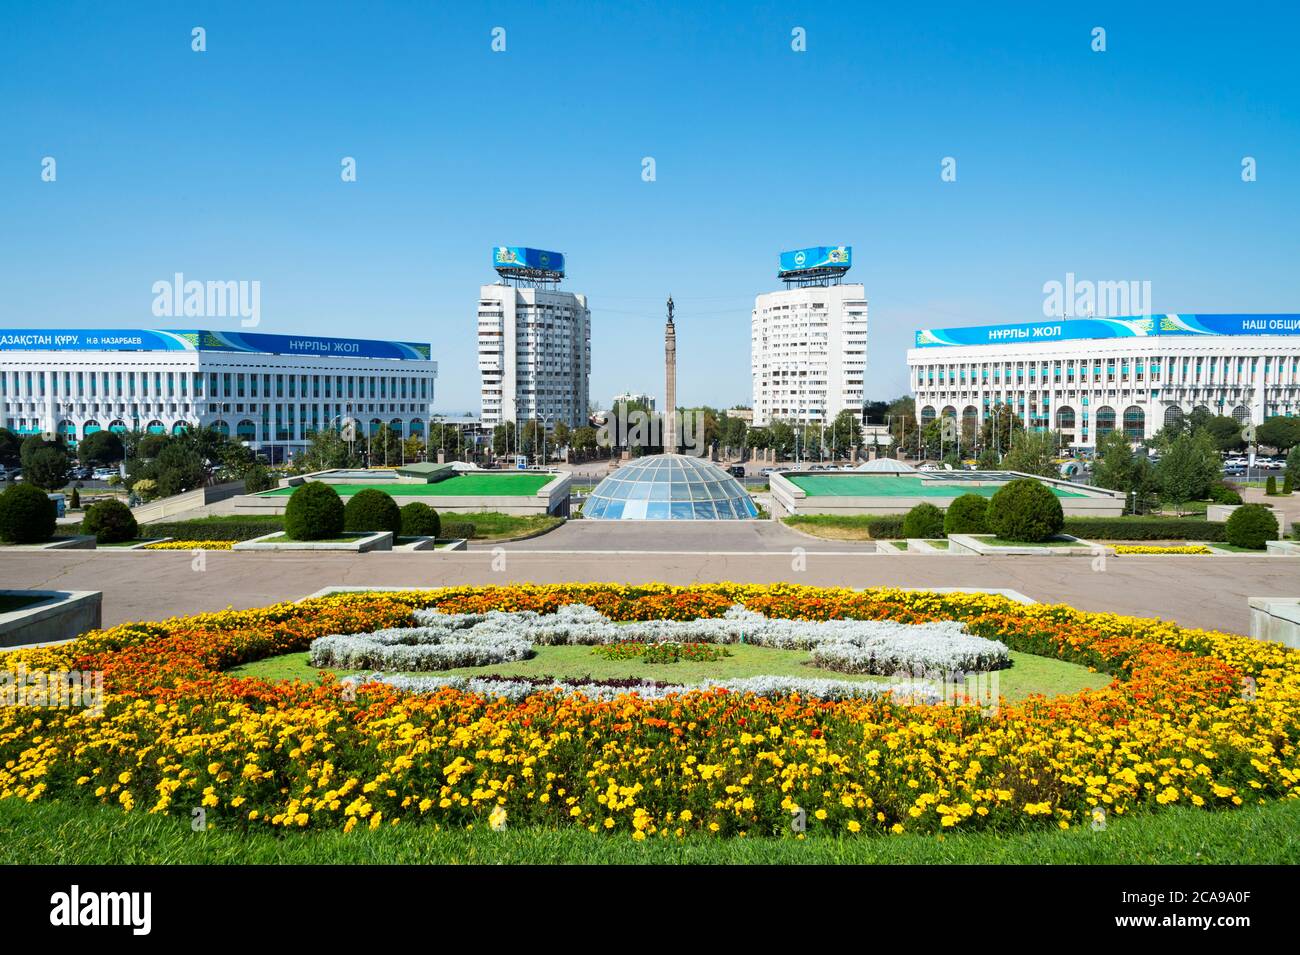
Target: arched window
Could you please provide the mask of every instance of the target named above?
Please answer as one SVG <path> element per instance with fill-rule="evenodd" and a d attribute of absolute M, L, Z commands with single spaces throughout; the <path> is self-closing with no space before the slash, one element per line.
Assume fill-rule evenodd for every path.
<path fill-rule="evenodd" d="M 183 421 L 177 421 L 172 428 L 172 435 L 178 435 L 182 434 L 188 430 L 190 426 L 189 422 Z"/>
<path fill-rule="evenodd" d="M 211 425 L 210 428 L 223 436 L 228 437 L 230 433 L 230 425 L 224 420 L 218 420 Z"/>
<path fill-rule="evenodd" d="M 1241 425 L 1249 421 L 1250 415 L 1249 409 L 1244 406 L 1239 405 L 1232 410 L 1231 417 Z"/>
<path fill-rule="evenodd" d="M 933 406 L 927 406 L 922 407 L 920 420 L 922 424 L 926 424 L 934 420 L 936 416 L 936 412 Z"/>
<path fill-rule="evenodd" d="M 942 411 L 942 417 L 947 418 L 955 418 L 957 414 L 956 408 L 950 405 L 944 407 Z"/>
<path fill-rule="evenodd" d="M 1164 426 L 1176 426 L 1182 421 L 1184 416 L 1181 408 L 1176 405 L 1171 405 L 1166 407 L 1164 414 Z"/>
<path fill-rule="evenodd" d="M 1108 406 L 1104 406 L 1097 409 L 1095 417 L 1096 429 L 1096 435 L 1098 439 L 1115 430 L 1116 420 L 1116 413 L 1114 409 Z"/>
<path fill-rule="evenodd" d="M 409 424 L 410 433 L 415 436 L 423 436 L 425 431 L 424 422 L 419 419 L 414 419 Z"/>
<path fill-rule="evenodd" d="M 394 418 L 389 423 L 390 430 L 399 438 L 404 436 L 404 428 L 403 421 L 399 418 Z"/>
<path fill-rule="evenodd" d="M 154 420 L 149 422 L 146 428 L 147 433 L 154 434 L 166 434 L 166 428 L 162 421 Z"/>
<path fill-rule="evenodd" d="M 1136 406 L 1131 406 L 1125 409 L 1123 417 L 1123 425 L 1125 434 L 1131 442 L 1143 440 L 1145 428 L 1145 415 L 1143 410 Z"/>
<path fill-rule="evenodd" d="M 120 419 L 118 419 L 111 422 L 109 428 L 110 431 L 116 433 L 123 433 L 128 430 L 125 422 Z"/>
<path fill-rule="evenodd" d="M 1067 431 L 1073 431 L 1076 426 L 1076 415 L 1074 409 L 1067 407 L 1062 407 L 1057 409 L 1056 416 L 1056 426 L 1058 430 Z"/>
<path fill-rule="evenodd" d="M 83 426 L 82 432 L 84 437 L 96 432 L 102 430 L 98 422 L 94 420 L 88 420 Z"/>
<path fill-rule="evenodd" d="M 238 423 L 236 432 L 238 440 L 243 441 L 256 441 L 256 426 L 255 422 L 249 419 L 243 419 Z"/>
<path fill-rule="evenodd" d="M 383 423 L 379 418 L 375 418 L 370 421 L 369 428 L 369 432 L 372 436 L 378 433 Z"/>

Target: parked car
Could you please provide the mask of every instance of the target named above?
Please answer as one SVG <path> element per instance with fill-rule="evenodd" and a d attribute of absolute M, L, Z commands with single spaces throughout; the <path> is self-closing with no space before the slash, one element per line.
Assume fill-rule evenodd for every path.
<path fill-rule="evenodd" d="M 94 469 L 91 473 L 91 477 L 96 480 L 105 481 L 119 473 L 116 468 L 102 467 Z"/>
<path fill-rule="evenodd" d="M 733 476 L 743 479 L 746 475 L 745 469 L 743 465 L 733 465 L 726 468 L 727 472 Z"/>
<path fill-rule="evenodd" d="M 761 469 L 760 473 L 762 477 L 767 477 L 774 473 L 776 469 L 771 467 L 766 467 Z"/>

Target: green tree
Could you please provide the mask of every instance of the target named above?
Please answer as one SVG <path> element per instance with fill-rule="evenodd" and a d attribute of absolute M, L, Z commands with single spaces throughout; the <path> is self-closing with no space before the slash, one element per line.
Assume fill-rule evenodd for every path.
<path fill-rule="evenodd" d="M 1300 417 L 1279 416 L 1268 419 L 1256 429 L 1256 439 L 1259 444 L 1273 447 L 1283 452 L 1300 445 Z"/>
<path fill-rule="evenodd" d="M 569 445 L 571 437 L 571 431 L 569 426 L 565 421 L 560 421 L 555 424 L 552 435 L 552 442 L 557 450 Z"/>
<path fill-rule="evenodd" d="M 1176 437 L 1160 458 L 1156 470 L 1163 498 L 1174 506 L 1180 515 L 1186 502 L 1201 499 L 1207 495 L 1212 484 L 1219 477 L 1221 460 L 1208 434 L 1203 431 L 1198 433 L 1186 433 Z"/>
<path fill-rule="evenodd" d="M 584 457 L 596 454 L 597 448 L 597 433 L 595 428 L 588 425 L 575 429 L 573 436 L 573 448 Z"/>
<path fill-rule="evenodd" d="M 796 445 L 796 435 L 794 427 L 787 421 L 773 421 L 769 427 L 770 447 L 775 449 L 778 460 L 787 460 L 793 458 Z"/>
<path fill-rule="evenodd" d="M 1010 449 L 1002 460 L 1002 467 L 1007 470 L 1044 477 L 1060 477 L 1060 468 L 1054 461 L 1059 444 L 1059 435 L 1054 432 L 1032 432 L 1021 429 L 1012 433 Z"/>
<path fill-rule="evenodd" d="M 56 491 L 64 487 L 68 481 L 70 462 L 67 453 L 61 445 L 51 442 L 38 447 L 26 454 L 23 460 L 24 479 L 27 483 L 47 491 Z"/>
<path fill-rule="evenodd" d="M 861 427 L 857 418 L 852 411 L 846 409 L 840 412 L 831 423 L 827 439 L 834 456 L 847 457 L 854 451 L 862 448 Z"/>
<path fill-rule="evenodd" d="M 1300 446 L 1293 447 L 1287 456 L 1285 472 L 1290 479 L 1293 485 L 1300 486 Z"/>
<path fill-rule="evenodd" d="M 1129 440 L 1122 430 L 1116 429 L 1098 439 L 1092 482 L 1097 487 L 1128 492 L 1132 488 L 1135 456 L 1132 450 Z"/>
<path fill-rule="evenodd" d="M 314 432 L 311 436 L 307 447 L 299 456 L 299 462 L 306 470 L 315 471 L 340 468 L 360 467 L 361 459 L 355 448 L 356 442 L 349 444 L 338 429 L 327 429 Z"/>
<path fill-rule="evenodd" d="M 15 433 L 6 428 L 0 428 L 0 465 L 7 468 L 17 466 L 21 460 L 21 441 Z"/>
<path fill-rule="evenodd" d="M 154 474 L 160 496 L 171 496 L 204 486 L 207 476 L 203 459 L 189 442 L 175 441 L 164 446 L 156 458 Z"/>
<path fill-rule="evenodd" d="M 1010 404 L 998 403 L 990 407 L 981 424 L 979 434 L 979 448 L 990 449 L 997 453 L 1005 455 L 1012 446 L 1012 439 L 1015 434 L 1024 430 L 1023 422 Z"/>
<path fill-rule="evenodd" d="M 125 448 L 122 441 L 118 435 L 108 430 L 100 430 L 87 436 L 78 444 L 77 451 L 78 457 L 83 464 L 90 466 L 99 466 L 117 464 L 125 458 Z"/>
<path fill-rule="evenodd" d="M 1219 415 L 1206 420 L 1203 430 L 1209 435 L 1218 451 L 1232 451 L 1241 449 L 1246 445 L 1242 435 L 1242 425 L 1232 417 Z"/>

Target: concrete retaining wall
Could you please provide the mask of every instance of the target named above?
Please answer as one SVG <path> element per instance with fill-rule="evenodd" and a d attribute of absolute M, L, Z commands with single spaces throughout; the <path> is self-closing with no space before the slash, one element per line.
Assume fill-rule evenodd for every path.
<path fill-rule="evenodd" d="M 1249 601 L 1251 616 L 1251 637 L 1257 640 L 1276 642 L 1294 649 L 1300 649 L 1300 597 L 1251 597 Z"/>
<path fill-rule="evenodd" d="M 41 602 L 7 613 L 0 613 L 0 647 L 11 648 L 22 646 L 64 642 L 90 630 L 100 628 L 102 621 L 102 593 L 90 591 L 17 590 L 4 593 L 22 596 L 39 596 L 47 598 Z"/>

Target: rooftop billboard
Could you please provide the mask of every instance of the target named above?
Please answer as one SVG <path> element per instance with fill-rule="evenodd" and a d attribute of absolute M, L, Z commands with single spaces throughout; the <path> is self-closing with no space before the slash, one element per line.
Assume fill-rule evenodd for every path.
<path fill-rule="evenodd" d="M 525 247 L 495 247 L 493 254 L 494 269 L 522 269 L 553 272 L 563 275 L 565 268 L 565 259 L 562 253 Z"/>
<path fill-rule="evenodd" d="M 915 347 L 988 345 L 1009 343 L 1172 336 L 1229 336 L 1300 335 L 1300 314 L 1188 314 L 1184 313 L 1110 318 L 1047 319 L 1040 322 L 918 330 L 915 334 Z"/>
<path fill-rule="evenodd" d="M 278 335 L 244 332 L 199 330 L 100 329 L 0 329 L 0 351 L 201 351 L 315 355 L 325 357 L 352 357 L 427 360 L 431 359 L 431 345 L 424 343 L 310 336 Z"/>
<path fill-rule="evenodd" d="M 851 246 L 819 246 L 784 252 L 780 254 L 779 268 L 782 273 L 822 268 L 847 268 L 851 266 Z"/>

